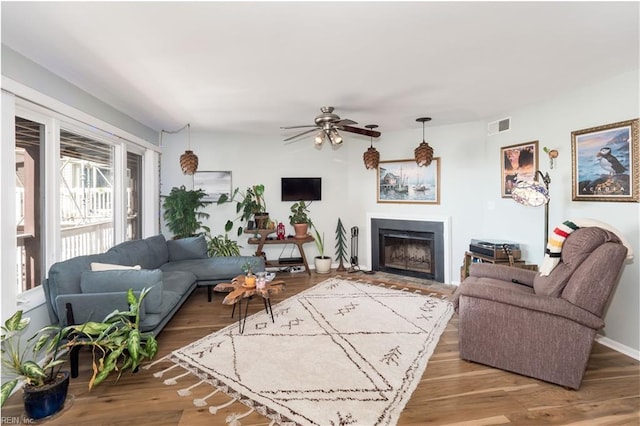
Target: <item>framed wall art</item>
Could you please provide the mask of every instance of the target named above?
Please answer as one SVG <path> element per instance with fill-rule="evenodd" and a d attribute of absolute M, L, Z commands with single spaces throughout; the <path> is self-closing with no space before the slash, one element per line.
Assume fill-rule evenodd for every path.
<path fill-rule="evenodd" d="M 221 195 L 226 193 L 229 198 L 231 195 L 232 187 L 232 183 L 231 179 L 232 175 L 232 171 L 198 171 L 193 175 L 194 183 L 194 189 L 202 188 L 208 195 L 203 199 L 206 201 L 217 202 Z"/>
<path fill-rule="evenodd" d="M 385 161 L 379 161 L 377 173 L 377 203 L 399 203 L 440 204 L 440 158 L 435 157 L 429 166 L 419 168 L 414 159 Z"/>
<path fill-rule="evenodd" d="M 638 160 L 639 162 L 638 119 L 634 119 L 572 132 L 572 200 L 577 201 L 596 201 L 639 202 L 639 192 L 640 181 Z"/>
<path fill-rule="evenodd" d="M 535 181 L 536 173 L 538 169 L 538 140 L 524 143 L 502 147 L 500 150 L 501 172 L 501 194 L 502 198 L 510 198 L 512 190 L 518 181 Z"/>

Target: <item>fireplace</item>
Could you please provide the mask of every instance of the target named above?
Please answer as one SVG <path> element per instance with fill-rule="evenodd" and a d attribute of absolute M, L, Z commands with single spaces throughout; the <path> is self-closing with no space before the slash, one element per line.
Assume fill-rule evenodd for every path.
<path fill-rule="evenodd" d="M 428 279 L 444 283 L 445 275 L 444 226 L 443 222 L 437 222 L 414 220 L 390 219 L 382 219 L 372 218 L 371 226 L 372 269 L 397 274 Z"/>

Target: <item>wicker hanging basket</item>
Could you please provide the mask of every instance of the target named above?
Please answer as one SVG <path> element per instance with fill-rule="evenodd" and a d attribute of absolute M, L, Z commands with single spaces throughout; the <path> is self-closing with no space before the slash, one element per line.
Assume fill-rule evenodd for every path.
<path fill-rule="evenodd" d="M 363 154 L 363 158 L 366 169 L 375 169 L 379 166 L 380 154 L 374 147 L 369 147 L 367 151 Z"/>
<path fill-rule="evenodd" d="M 197 169 L 198 165 L 198 157 L 194 153 L 194 152 L 190 150 L 186 150 L 180 157 L 180 165 L 182 170 L 184 174 L 193 175 Z"/>
<path fill-rule="evenodd" d="M 433 148 L 429 146 L 429 144 L 424 141 L 414 150 L 416 164 L 417 163 L 420 167 L 424 166 L 428 166 L 432 162 L 433 158 Z"/>

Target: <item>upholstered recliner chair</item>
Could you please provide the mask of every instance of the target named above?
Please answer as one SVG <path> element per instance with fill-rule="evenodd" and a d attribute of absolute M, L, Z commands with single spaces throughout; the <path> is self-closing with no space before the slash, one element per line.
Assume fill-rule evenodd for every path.
<path fill-rule="evenodd" d="M 461 284 L 454 294 L 453 302 L 459 315 L 459 350 L 461 358 L 575 389 L 580 387 L 597 331 L 604 327 L 603 315 L 609 299 L 617 283 L 628 250 L 614 233 L 598 227 L 578 228 L 568 236 L 562 247 L 560 261 L 546 277 L 537 272 L 494 264 L 471 264 L 469 275 Z"/>

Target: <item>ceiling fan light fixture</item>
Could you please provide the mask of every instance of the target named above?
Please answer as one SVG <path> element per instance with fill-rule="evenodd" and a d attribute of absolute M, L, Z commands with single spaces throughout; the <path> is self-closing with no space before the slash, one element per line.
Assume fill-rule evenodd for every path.
<path fill-rule="evenodd" d="M 339 145 L 343 142 L 343 138 L 342 137 L 334 127 L 329 133 L 329 137 L 332 144 L 333 145 Z"/>
<path fill-rule="evenodd" d="M 314 142 L 316 146 L 318 146 L 323 145 L 325 133 L 324 135 L 324 130 L 321 130 L 321 131 L 317 133 L 314 139 Z"/>
<path fill-rule="evenodd" d="M 425 140 L 425 130 L 424 123 L 432 119 L 429 117 L 423 117 L 415 120 L 418 122 L 422 122 L 423 128 L 423 141 L 419 145 L 414 151 L 415 160 L 418 166 L 422 167 L 430 165 L 433 159 L 433 149 Z"/>
<path fill-rule="evenodd" d="M 373 136 L 370 135 L 371 145 L 363 155 L 363 159 L 365 166 L 366 170 L 376 169 L 378 168 L 380 157 L 380 153 L 372 145 L 373 140 Z M 378 127 L 377 125 L 372 124 L 364 126 L 370 130 Z"/>

